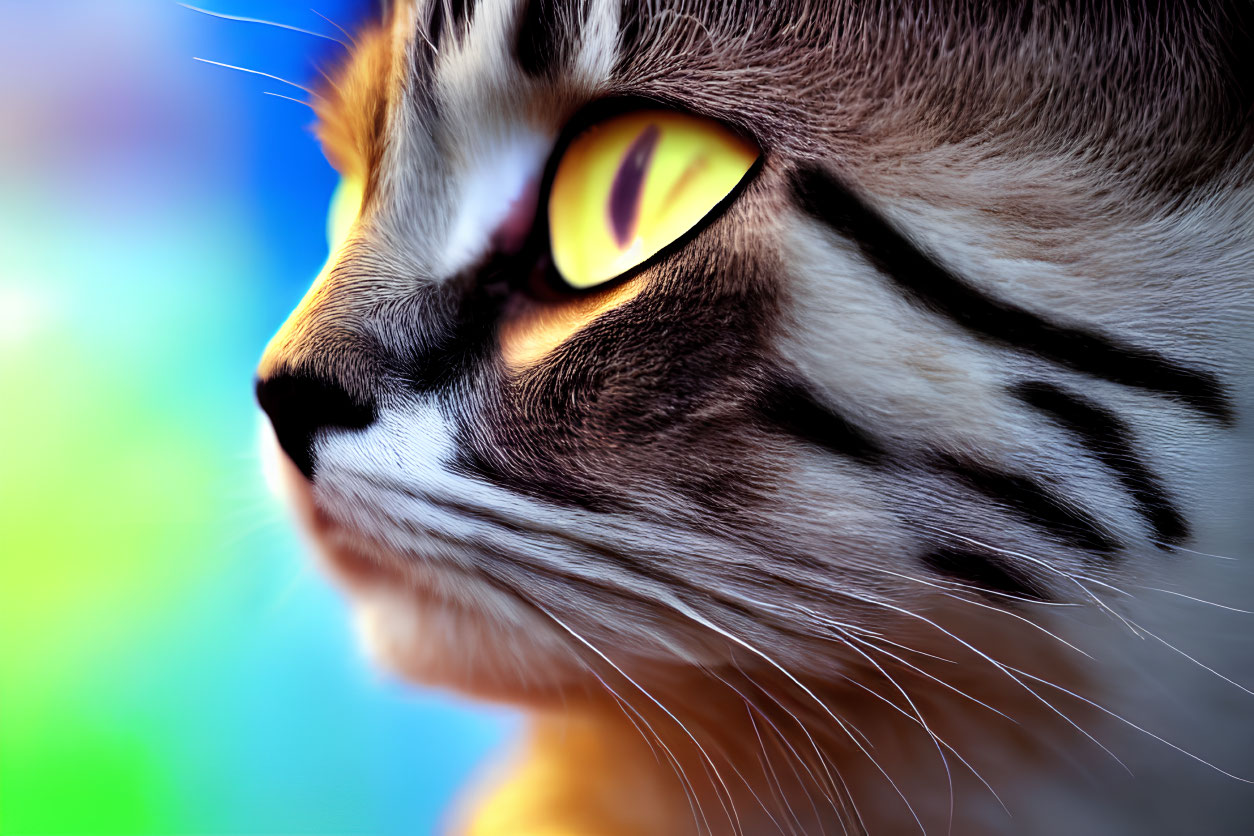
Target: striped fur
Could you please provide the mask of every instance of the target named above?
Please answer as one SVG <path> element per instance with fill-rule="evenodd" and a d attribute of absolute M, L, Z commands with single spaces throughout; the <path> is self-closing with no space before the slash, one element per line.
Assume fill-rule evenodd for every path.
<path fill-rule="evenodd" d="M 1254 603 L 1248 518 L 1254 307 L 1254 35 L 1248 3 L 1193 10 L 1149 3 L 1037 4 L 548 0 L 397 0 L 318 99 L 327 156 L 368 188 L 351 236 L 265 353 L 258 391 L 293 462 L 296 503 L 356 604 L 370 645 L 383 662 L 424 683 L 536 707 L 538 728 L 529 759 L 465 818 L 470 832 L 523 832 L 522 820 L 586 832 L 743 832 L 1168 833 L 1202 821 L 1212 833 L 1241 832 L 1254 792 L 1227 771 L 1254 779 L 1254 700 L 1218 673 L 1254 684 L 1254 655 L 1235 613 L 1198 602 L 1218 592 L 1236 608 Z M 760 143 L 764 161 L 735 201 L 666 257 L 611 288 L 576 299 L 532 291 L 546 254 L 542 223 L 519 253 L 498 249 L 496 231 L 523 210 L 574 127 L 641 100 L 717 118 Z M 1171 696 L 1146 704 L 1141 679 L 1162 675 Z M 561 723 L 594 730 L 582 749 L 552 731 Z M 1104 746 L 1127 759 L 1138 781 L 1124 780 Z"/>

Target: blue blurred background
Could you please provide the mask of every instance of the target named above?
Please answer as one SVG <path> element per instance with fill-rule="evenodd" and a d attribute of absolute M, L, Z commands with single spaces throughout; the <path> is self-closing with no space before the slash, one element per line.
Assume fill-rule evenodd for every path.
<path fill-rule="evenodd" d="M 280 505 L 262 484 L 257 449 L 259 417 L 251 398 L 251 370 L 266 340 L 303 293 L 326 257 L 325 212 L 335 178 L 310 134 L 311 111 L 262 91 L 302 96 L 279 82 L 194 61 L 194 57 L 241 65 L 306 84 L 338 56 L 338 44 L 292 31 L 205 17 L 167 0 L 0 0 L 0 833 L 428 833 L 437 827 L 456 788 L 517 723 L 512 715 L 417 691 L 374 672 L 356 650 L 341 599 L 308 563 Z M 213 11 L 268 19 L 337 35 L 335 28 L 301 3 L 204 1 Z M 365 11 L 363 2 L 316 0 L 315 10 L 349 29 Z"/>

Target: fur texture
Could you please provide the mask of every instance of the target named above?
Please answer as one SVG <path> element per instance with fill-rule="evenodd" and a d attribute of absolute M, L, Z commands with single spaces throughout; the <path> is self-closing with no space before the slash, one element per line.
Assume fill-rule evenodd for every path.
<path fill-rule="evenodd" d="M 1249 522 L 1254 291 L 1254 40 L 1248 3 L 1219 4 L 1203 11 L 1149 3 L 625 2 L 602 0 L 395 2 L 317 101 L 328 156 L 366 188 L 350 237 L 265 353 L 258 390 L 282 445 L 305 472 L 292 478 L 298 506 L 359 609 L 363 631 L 379 659 L 418 681 L 534 707 L 535 740 L 458 825 L 476 833 L 1101 833 L 1246 832 L 1254 770 L 1254 653 L 1240 609 L 1254 603 Z M 755 140 L 764 152 L 759 170 L 724 212 L 647 270 L 587 297 L 551 298 L 526 289 L 545 259 L 542 226 L 521 252 L 503 252 L 497 231 L 530 216 L 552 153 L 604 103 L 640 100 L 710 116 Z"/>

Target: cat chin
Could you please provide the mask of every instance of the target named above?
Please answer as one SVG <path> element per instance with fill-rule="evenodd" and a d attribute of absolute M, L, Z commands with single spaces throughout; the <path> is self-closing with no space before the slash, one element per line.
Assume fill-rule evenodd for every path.
<path fill-rule="evenodd" d="M 478 699 L 537 707 L 554 707 L 566 701 L 570 692 L 582 690 L 580 666 L 564 649 L 536 639 L 539 632 L 488 617 L 448 600 L 431 597 L 394 583 L 347 586 L 354 610 L 356 629 L 364 650 L 375 665 L 416 683 L 446 689 Z"/>
<path fill-rule="evenodd" d="M 587 690 L 588 673 L 563 636 L 556 634 L 551 625 L 507 595 L 468 574 L 413 561 L 385 550 L 339 524 L 317 506 L 311 486 L 275 444 L 266 444 L 268 482 L 294 512 L 302 530 L 308 535 L 323 569 L 348 596 L 362 648 L 374 664 L 416 683 L 447 689 L 472 698 L 542 708 L 567 705 Z"/>

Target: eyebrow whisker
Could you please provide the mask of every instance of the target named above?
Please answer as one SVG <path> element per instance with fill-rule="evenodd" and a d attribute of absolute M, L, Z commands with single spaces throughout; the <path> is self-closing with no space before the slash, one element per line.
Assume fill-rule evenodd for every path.
<path fill-rule="evenodd" d="M 317 97 L 317 93 L 313 90 L 307 87 L 275 75 L 256 70 L 203 58 L 193 56 L 193 60 L 200 62 L 259 76 L 283 83 L 300 90 L 315 98 Z"/>
<path fill-rule="evenodd" d="M 257 18 L 222 13 L 179 2 L 178 5 L 189 10 L 215 18 L 236 22 L 258 24 L 305 34 L 339 44 L 346 49 L 350 48 L 349 44 L 339 38 L 288 24 Z"/>
<path fill-rule="evenodd" d="M 314 106 L 308 102 L 301 99 L 274 92 L 270 91 L 262 91 L 263 95 L 267 95 L 277 98 L 286 100 L 314 109 Z"/>

